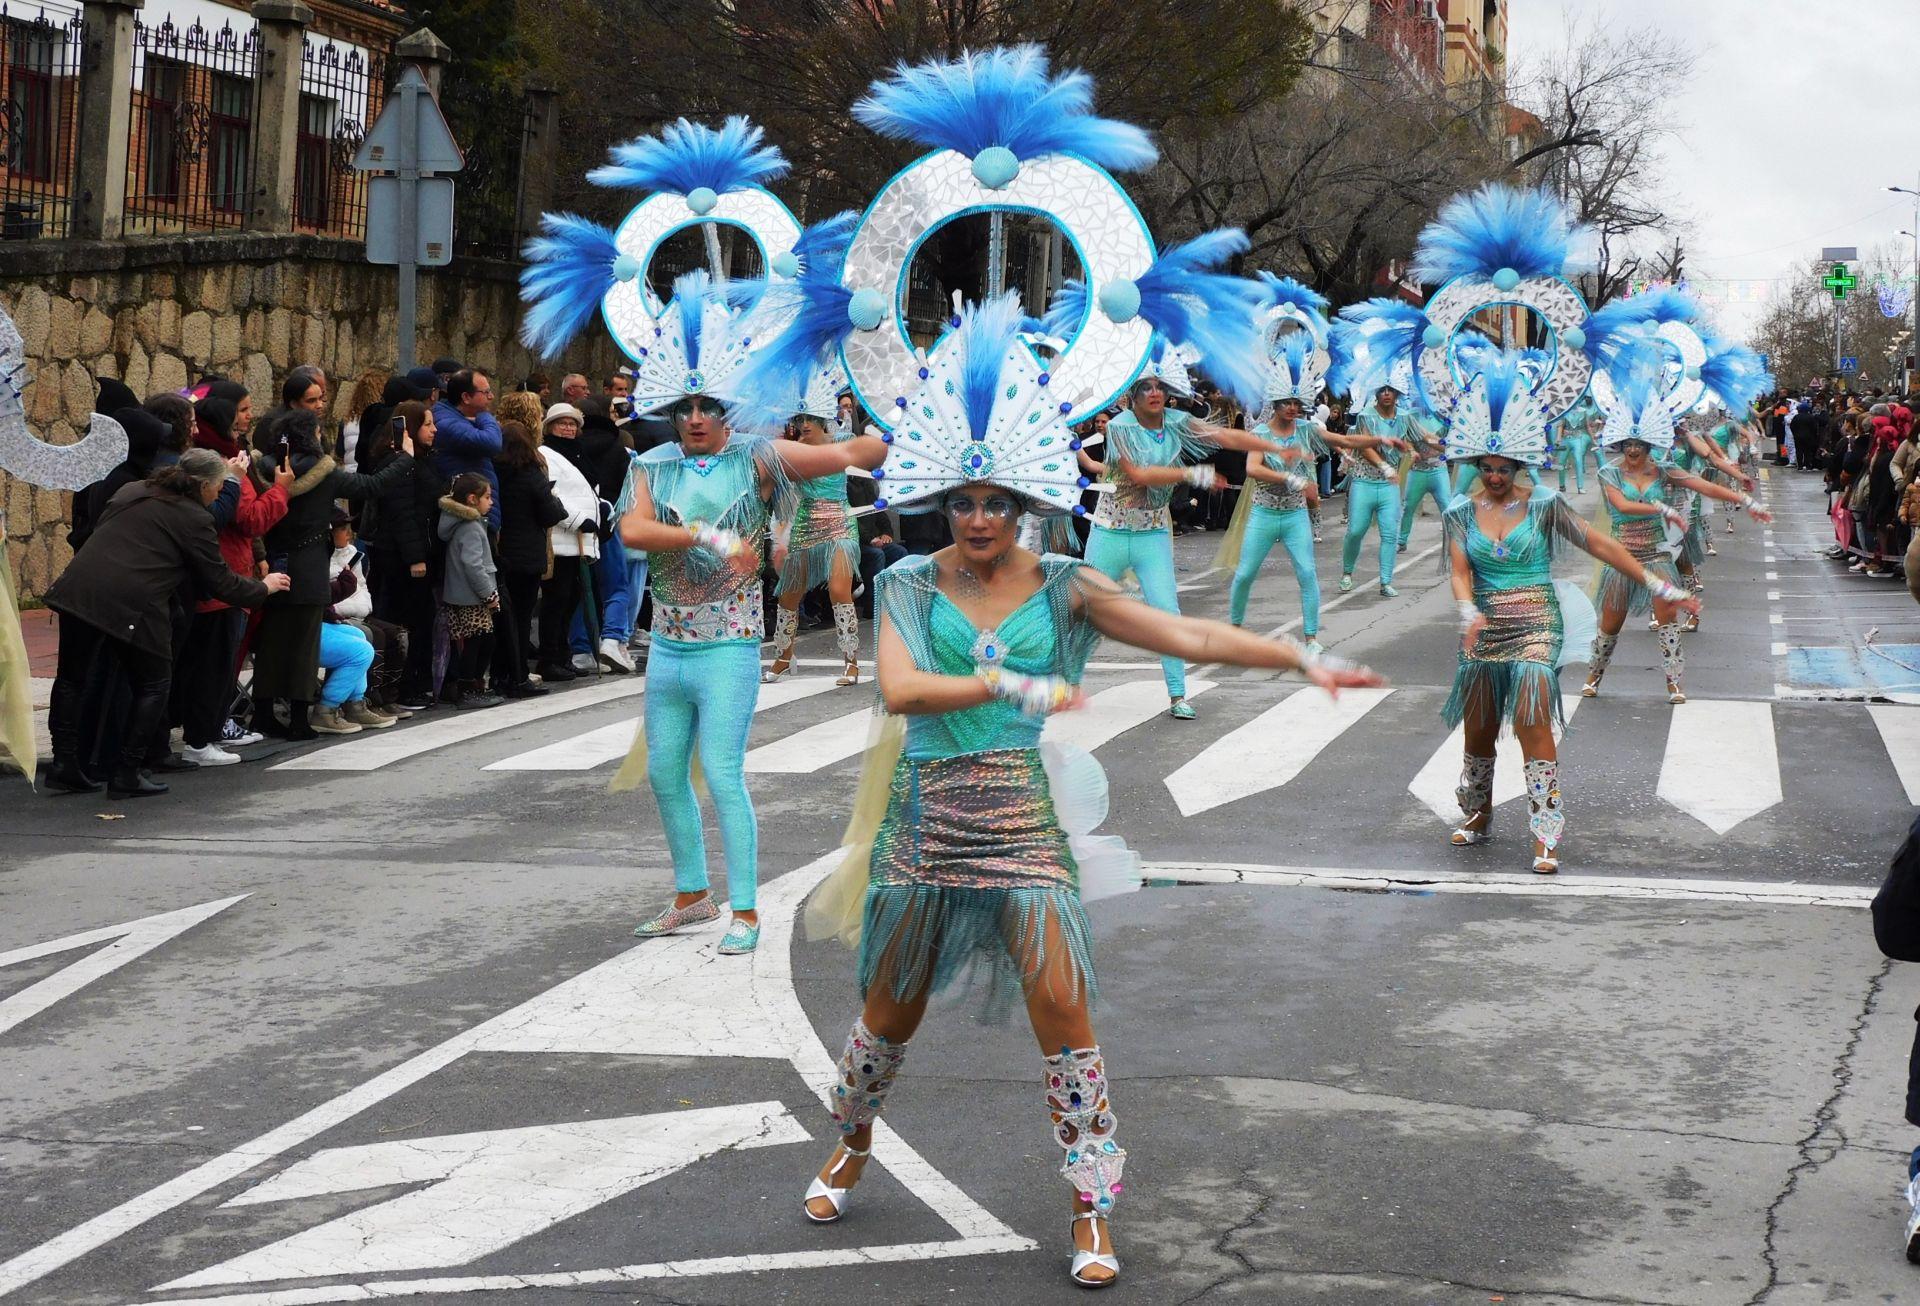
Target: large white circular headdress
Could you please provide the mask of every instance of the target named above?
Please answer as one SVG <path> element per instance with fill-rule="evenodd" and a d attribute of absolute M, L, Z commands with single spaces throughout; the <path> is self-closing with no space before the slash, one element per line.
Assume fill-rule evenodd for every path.
<path fill-rule="evenodd" d="M 79 491 L 101 480 L 128 455 L 128 436 L 118 422 L 103 414 L 92 414 L 87 435 L 74 444 L 58 446 L 39 439 L 29 427 L 22 399 L 26 367 L 24 342 L 12 318 L 0 309 L 0 469 L 29 484 L 60 490 Z"/>

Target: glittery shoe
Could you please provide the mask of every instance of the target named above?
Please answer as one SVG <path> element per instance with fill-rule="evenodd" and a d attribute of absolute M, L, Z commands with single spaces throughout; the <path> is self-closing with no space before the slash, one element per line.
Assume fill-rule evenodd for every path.
<path fill-rule="evenodd" d="M 1381 597 L 1390 598 L 1395 598 L 1399 597 L 1399 592 L 1395 587 L 1390 584 L 1382 584 L 1379 588 L 1379 593 Z"/>
<path fill-rule="evenodd" d="M 634 931 L 636 937 L 647 938 L 667 935 L 686 927 L 711 921 L 719 918 L 720 910 L 709 895 L 683 908 L 668 906 L 653 918 L 640 924 Z"/>
<path fill-rule="evenodd" d="M 1177 720 L 1196 720 L 1196 711 L 1184 697 L 1172 699 L 1169 708 L 1169 716 Z"/>
<path fill-rule="evenodd" d="M 1354 581 L 1351 574 L 1347 574 L 1342 576 L 1338 584 L 1339 592 L 1343 593 L 1350 592 L 1354 586 Z"/>
<path fill-rule="evenodd" d="M 719 955 L 726 956 L 749 954 L 756 949 L 760 932 L 758 924 L 749 924 L 736 917 L 729 926 L 717 950 Z"/>

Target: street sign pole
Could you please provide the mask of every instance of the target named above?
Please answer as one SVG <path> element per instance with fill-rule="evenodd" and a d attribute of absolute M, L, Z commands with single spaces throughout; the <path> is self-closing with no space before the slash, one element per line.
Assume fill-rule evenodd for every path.
<path fill-rule="evenodd" d="M 396 89 L 402 98 L 399 106 L 400 150 L 397 169 L 399 200 L 399 247 L 401 260 L 397 266 L 397 331 L 398 369 L 403 375 L 414 368 L 417 333 L 417 266 L 414 260 L 417 241 L 419 163 L 417 145 L 419 105 L 418 96 L 424 89 L 404 80 Z"/>

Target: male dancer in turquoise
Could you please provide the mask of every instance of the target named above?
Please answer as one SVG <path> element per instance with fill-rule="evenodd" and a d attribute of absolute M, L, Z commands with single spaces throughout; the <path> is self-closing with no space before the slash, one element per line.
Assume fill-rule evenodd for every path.
<path fill-rule="evenodd" d="M 1400 519 L 1399 544 L 1404 547 L 1410 538 L 1412 526 L 1424 498 L 1431 495 L 1444 532 L 1444 516 L 1452 496 L 1447 475 L 1445 447 L 1446 425 L 1444 421 L 1430 414 L 1412 411 L 1409 415 L 1409 432 L 1412 444 L 1412 463 L 1403 486 L 1404 505 Z"/>
<path fill-rule="evenodd" d="M 1314 555 L 1310 509 L 1319 502 L 1314 472 L 1316 460 L 1330 451 L 1326 436 L 1318 424 L 1301 416 L 1302 404 L 1296 397 L 1279 400 L 1272 417 L 1254 428 L 1254 435 L 1270 440 L 1284 452 L 1249 459 L 1246 472 L 1254 484 L 1242 490 L 1253 495 L 1230 589 L 1229 621 L 1236 627 L 1243 625 L 1253 581 L 1276 542 L 1284 547 L 1301 592 L 1303 634 L 1309 654 L 1323 652 L 1317 637 L 1320 624 L 1320 592 Z"/>
<path fill-rule="evenodd" d="M 1584 396 L 1558 423 L 1557 471 L 1559 491 L 1565 494 L 1569 469 L 1573 472 L 1577 490 L 1584 494 L 1586 462 L 1590 458 L 1594 461 L 1596 474 L 1600 467 L 1600 459 L 1595 447 L 1594 430 L 1603 417 L 1589 396 Z"/>
<path fill-rule="evenodd" d="M 1397 473 L 1402 454 L 1410 449 L 1408 416 L 1398 410 L 1399 391 L 1389 384 L 1378 388 L 1374 404 L 1357 415 L 1353 433 L 1360 441 L 1349 457 L 1349 519 L 1342 552 L 1342 576 L 1338 588 L 1344 593 L 1353 589 L 1353 572 L 1367 531 L 1377 523 L 1379 535 L 1380 592 L 1383 597 L 1398 597 L 1392 583 L 1399 542 L 1401 499 Z"/>
<path fill-rule="evenodd" d="M 679 891 L 672 905 L 634 931 L 649 938 L 719 917 L 710 892 L 704 832 L 691 778 L 695 752 L 713 799 L 724 848 L 733 918 L 719 951 L 728 955 L 751 952 L 757 944 L 757 824 L 743 776 L 746 744 L 760 684 L 759 648 L 765 632 L 759 569 L 772 500 L 789 483 L 882 465 L 887 446 L 874 436 L 820 445 L 732 437 L 723 405 L 702 394 L 681 399 L 668 410 L 680 442 L 655 448 L 642 458 L 632 506 L 620 523 L 625 546 L 649 554 L 653 621 L 643 731 L 634 756 L 644 747 L 646 775 L 658 804 Z M 637 784 L 631 757 L 614 787 Z"/>
<path fill-rule="evenodd" d="M 1209 490 L 1218 482 L 1216 470 L 1208 465 L 1184 466 L 1185 456 L 1204 457 L 1218 447 L 1258 453 L 1280 453 L 1278 446 L 1240 431 L 1221 427 L 1168 407 L 1168 389 L 1160 379 L 1150 376 L 1136 381 L 1130 393 L 1129 409 L 1108 423 L 1103 464 L 1082 454 L 1083 464 L 1113 482 L 1115 491 L 1100 498 L 1084 553 L 1086 562 L 1116 581 L 1132 570 L 1146 602 L 1163 611 L 1179 614 L 1169 504 L 1174 486 L 1184 483 Z M 1179 657 L 1162 657 L 1172 718 L 1189 721 L 1196 715 L 1185 695 L 1185 664 Z"/>

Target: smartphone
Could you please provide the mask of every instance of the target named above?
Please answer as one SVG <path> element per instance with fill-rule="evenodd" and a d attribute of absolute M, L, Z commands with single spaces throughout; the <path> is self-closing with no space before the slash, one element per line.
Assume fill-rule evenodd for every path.
<path fill-rule="evenodd" d="M 612 399 L 610 406 L 611 415 L 618 421 L 623 421 L 632 417 L 634 406 L 633 399 L 626 397 Z"/>
<path fill-rule="evenodd" d="M 404 434 L 406 427 L 406 420 L 404 416 L 396 415 L 391 420 L 391 424 L 396 438 Z"/>
<path fill-rule="evenodd" d="M 286 437 L 282 437 L 278 444 L 278 460 L 281 466 L 290 465 L 290 442 Z"/>

